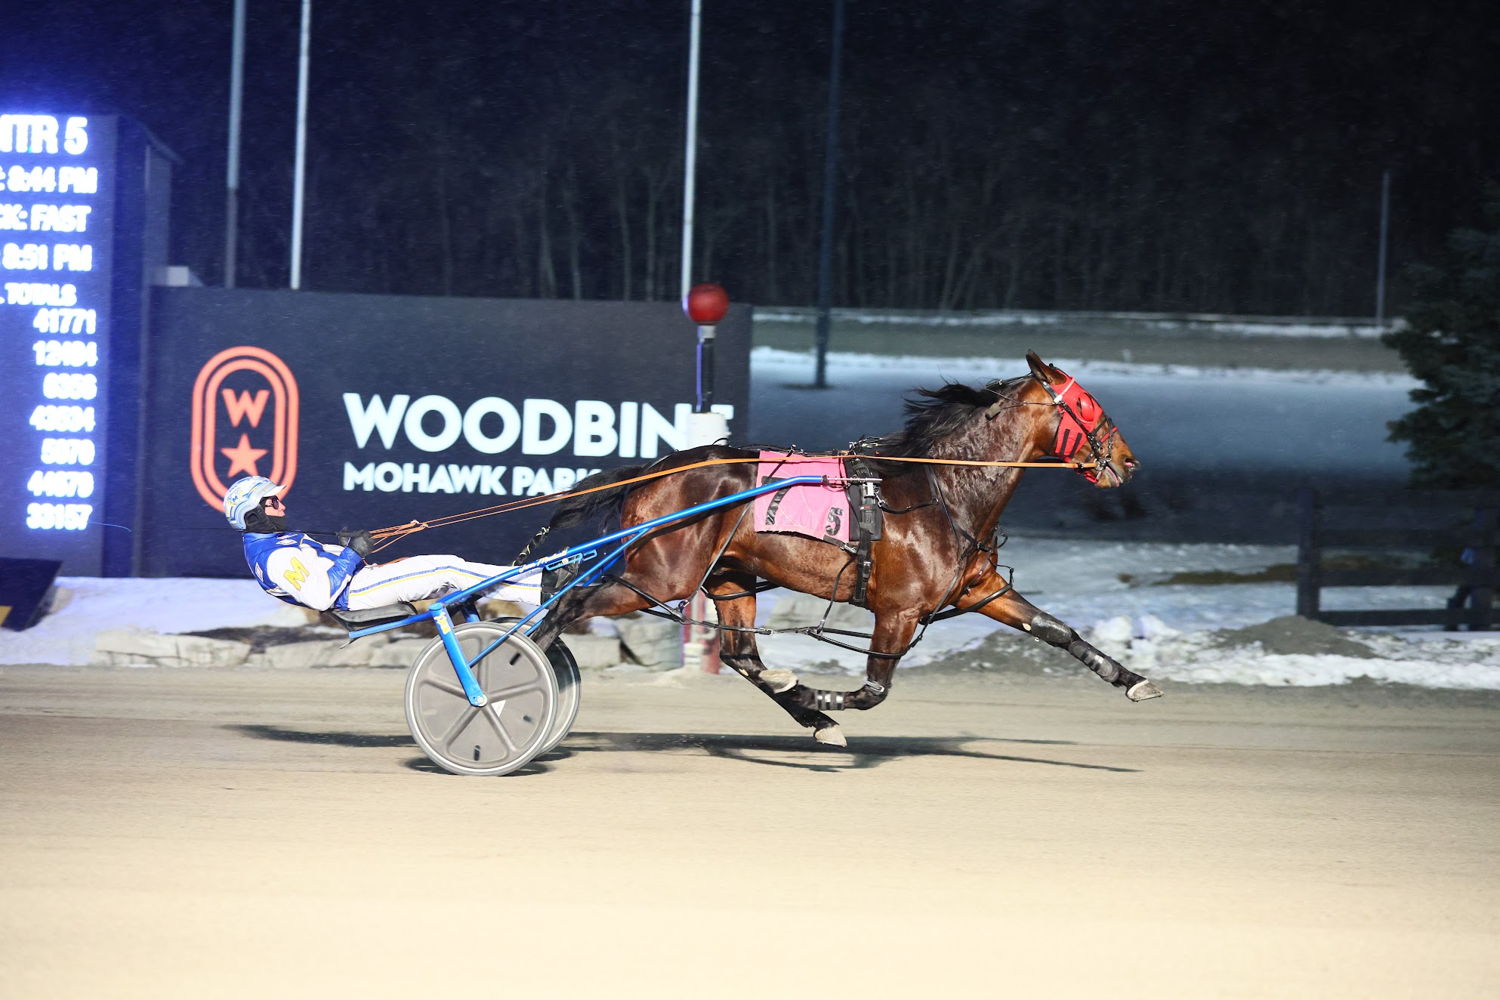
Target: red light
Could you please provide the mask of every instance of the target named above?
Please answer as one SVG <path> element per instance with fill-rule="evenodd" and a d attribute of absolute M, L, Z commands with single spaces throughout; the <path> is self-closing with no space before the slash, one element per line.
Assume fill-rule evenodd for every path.
<path fill-rule="evenodd" d="M 714 325 L 723 318 L 729 308 L 729 297 L 720 285 L 713 283 L 699 283 L 690 289 L 684 303 L 684 310 L 693 321 L 700 325 Z"/>

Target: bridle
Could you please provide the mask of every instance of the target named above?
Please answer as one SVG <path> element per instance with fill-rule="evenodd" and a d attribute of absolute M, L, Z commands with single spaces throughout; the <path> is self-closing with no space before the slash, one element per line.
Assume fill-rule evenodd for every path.
<path fill-rule="evenodd" d="M 1029 376 L 1041 384 L 1052 402 L 1060 411 L 1058 426 L 1049 454 L 1065 462 L 1072 462 L 1086 441 L 1092 452 L 1093 466 L 1077 470 L 1090 482 L 1097 483 L 1102 471 L 1110 467 L 1115 441 L 1119 434 L 1117 427 L 1094 397 L 1080 386 L 1076 379 L 1057 369 L 1067 380 L 1058 388 L 1033 373 Z M 1018 378 L 1006 382 L 996 381 L 989 383 L 985 388 L 997 395 L 997 401 L 986 412 L 985 417 L 991 419 L 1004 409 L 1003 402 L 1014 405 L 1035 405 L 1008 395 L 1003 390 Z"/>

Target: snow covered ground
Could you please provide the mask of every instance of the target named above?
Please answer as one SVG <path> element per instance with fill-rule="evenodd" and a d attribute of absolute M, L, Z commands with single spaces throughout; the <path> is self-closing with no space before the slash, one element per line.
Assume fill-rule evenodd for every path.
<path fill-rule="evenodd" d="M 1329 685 L 1365 679 L 1432 687 L 1500 690 L 1500 633 L 1385 632 L 1341 630 L 1289 617 L 1294 607 L 1294 585 L 1280 582 L 1172 583 L 1178 573 L 1213 572 L 1229 581 L 1295 560 L 1290 547 L 1093 541 L 1062 543 L 1055 539 L 1016 537 L 1004 547 L 1001 560 L 1015 568 L 1016 587 L 1035 603 L 1089 635 L 1100 648 L 1152 678 L 1180 683 Z M 88 665 L 98 633 L 130 627 L 171 634 L 260 625 L 294 628 L 307 624 L 303 613 L 265 596 L 250 580 L 62 578 L 53 610 L 25 632 L 0 631 L 0 664 Z M 902 669 L 1015 670 L 1065 676 L 1084 672 L 1070 657 L 976 614 L 934 624 L 902 664 Z M 862 674 L 863 656 L 796 635 L 772 635 L 760 641 L 767 662 L 802 670 Z M 773 627 L 808 625 L 822 616 L 824 603 L 808 597 L 774 592 L 762 600 L 761 623 Z M 1372 607 L 1441 602 L 1443 592 L 1333 591 L 1325 592 L 1326 607 Z M 870 616 L 859 609 L 839 608 L 837 626 L 861 628 Z"/>
<path fill-rule="evenodd" d="M 1291 545 L 1189 544 L 1016 533 L 1002 551 L 1001 562 L 1014 567 L 1017 590 L 1092 638 L 1101 649 L 1153 678 L 1180 683 L 1322 685 L 1368 680 L 1434 687 L 1500 690 L 1500 634 L 1338 630 L 1291 617 L 1296 597 L 1286 567 L 1296 561 Z M 1399 480 L 1404 462 L 1398 449 L 1384 440 L 1384 421 L 1404 411 L 1410 378 L 1391 374 L 1162 367 L 1049 358 L 1086 381 L 1104 401 L 1149 466 L 1177 465 L 1200 476 L 1214 474 L 1217 462 L 1243 462 L 1248 453 L 1263 467 L 1339 469 L 1341 462 L 1380 467 Z M 131 627 L 172 634 L 259 625 L 301 627 L 304 614 L 263 595 L 251 580 L 63 578 L 54 609 L 26 632 L 0 631 L 0 664 L 87 665 L 100 632 Z M 745 436 L 813 448 L 841 446 L 856 436 L 898 428 L 902 392 L 915 386 L 1019 374 L 1020 359 L 902 357 L 832 354 L 828 373 L 834 388 L 815 393 L 793 387 L 811 376 L 811 355 L 759 348 L 751 358 L 757 406 Z M 934 624 L 902 664 L 903 669 L 1019 670 L 1064 675 L 1083 672 L 1072 658 L 976 614 Z M 761 640 L 765 660 L 778 666 L 861 674 L 864 657 L 799 636 L 777 635 Z M 1324 591 L 1328 608 L 1441 606 L 1445 591 L 1427 590 Z M 773 593 L 762 600 L 761 623 L 775 627 L 812 624 L 825 607 L 811 598 Z M 857 626 L 869 616 L 858 609 L 839 609 L 840 622 Z M 1235 441 L 1238 452 L 1202 445 L 1205 427 L 1217 441 Z M 1214 573 L 1219 583 L 1181 582 L 1186 573 Z M 1296 430 L 1314 420 L 1323 432 L 1312 439 Z"/>
<path fill-rule="evenodd" d="M 1254 577 L 1270 567 L 1296 563 L 1292 547 L 1092 541 L 1063 543 L 1056 539 L 1012 537 L 1001 552 L 1001 563 L 1014 566 L 1014 585 L 1033 603 L 1074 626 L 1100 648 L 1138 672 L 1172 682 L 1311 686 L 1347 683 L 1363 679 L 1438 688 L 1500 689 L 1500 633 L 1339 629 L 1293 617 L 1296 585 L 1289 582 L 1173 583 L 1183 574 L 1211 573 L 1217 578 Z M 1060 675 L 1078 674 L 1082 669 L 1070 656 L 972 613 L 933 625 L 902 663 L 903 669 L 1022 670 Z M 1325 609 L 1441 606 L 1448 591 L 1432 588 L 1408 589 L 1347 588 L 1323 591 Z M 863 657 L 831 647 L 813 647 L 803 638 L 772 636 L 760 643 L 766 660 L 863 674 Z M 786 623 L 806 624 L 822 605 L 800 596 Z M 869 615 L 847 608 L 841 623 L 858 627 Z M 773 610 L 769 624 L 779 625 L 781 616 Z"/>

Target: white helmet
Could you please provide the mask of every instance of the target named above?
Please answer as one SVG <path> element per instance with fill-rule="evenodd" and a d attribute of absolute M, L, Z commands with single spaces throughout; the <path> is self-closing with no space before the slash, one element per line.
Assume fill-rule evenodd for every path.
<path fill-rule="evenodd" d="M 262 476 L 248 476 L 235 481 L 230 487 L 224 499 L 224 509 L 227 520 L 237 530 L 244 531 L 246 527 L 245 517 L 257 508 L 265 497 L 281 492 L 285 488 Z"/>

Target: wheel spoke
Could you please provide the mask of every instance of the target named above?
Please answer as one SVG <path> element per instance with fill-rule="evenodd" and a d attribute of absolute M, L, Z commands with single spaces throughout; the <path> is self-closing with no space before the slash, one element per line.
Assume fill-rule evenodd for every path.
<path fill-rule="evenodd" d="M 504 701 L 491 701 L 483 711 L 485 717 L 507 748 L 507 756 L 514 756 L 517 752 L 517 745 L 510 736 L 500 716 L 499 710 L 503 705 Z"/>
<path fill-rule="evenodd" d="M 424 687 L 430 687 L 467 700 L 467 694 L 454 678 L 451 682 L 431 676 L 427 676 L 422 678 L 421 682 Z"/>
<path fill-rule="evenodd" d="M 467 710 L 458 717 L 455 722 L 437 741 L 443 748 L 451 750 L 452 745 L 459 735 L 481 710 L 470 705 Z"/>
<path fill-rule="evenodd" d="M 502 702 L 520 695 L 544 690 L 544 684 L 539 680 L 532 681 L 516 685 L 508 688 L 486 693 L 491 702 Z"/>

